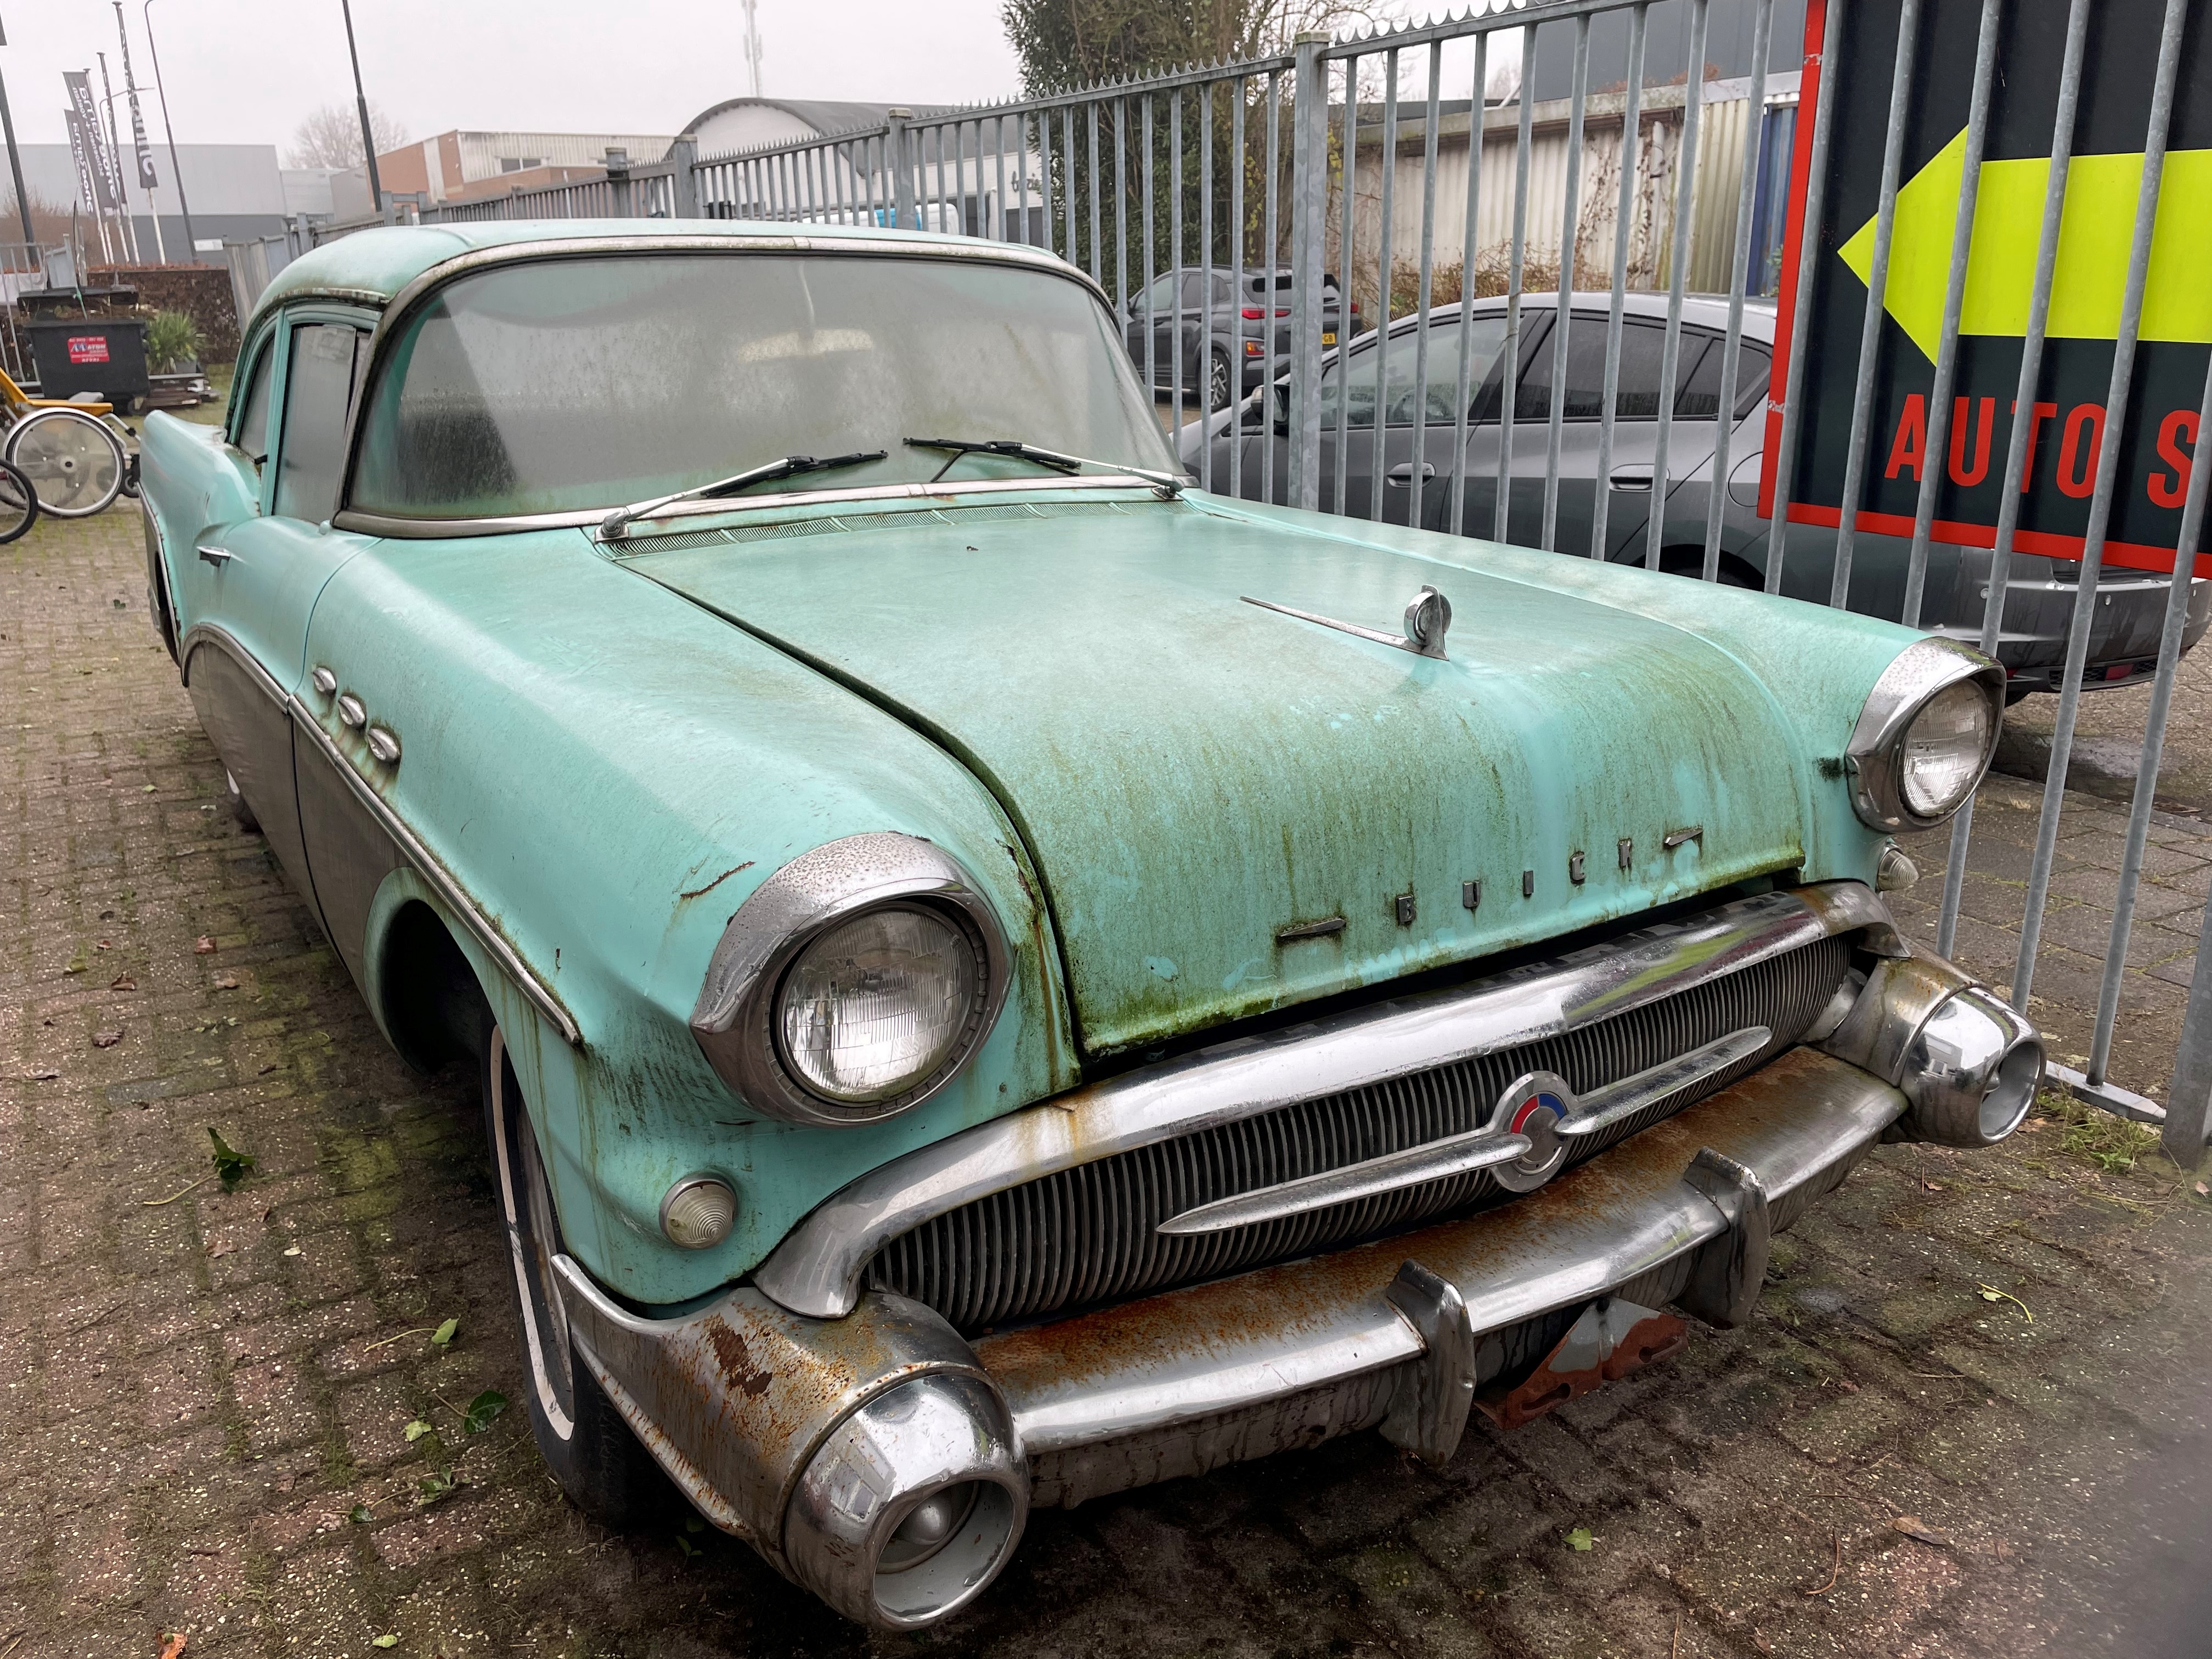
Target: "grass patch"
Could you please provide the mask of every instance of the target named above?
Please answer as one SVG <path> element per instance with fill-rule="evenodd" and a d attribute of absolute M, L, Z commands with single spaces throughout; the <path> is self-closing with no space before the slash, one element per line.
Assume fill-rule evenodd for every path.
<path fill-rule="evenodd" d="M 2159 1147 L 2159 1135 L 2150 1127 L 2095 1109 L 2060 1091 L 2045 1089 L 2039 1096 L 2037 1114 L 2061 1126 L 2058 1150 L 2078 1158 L 2110 1175 L 2133 1171 L 2140 1159 Z"/>

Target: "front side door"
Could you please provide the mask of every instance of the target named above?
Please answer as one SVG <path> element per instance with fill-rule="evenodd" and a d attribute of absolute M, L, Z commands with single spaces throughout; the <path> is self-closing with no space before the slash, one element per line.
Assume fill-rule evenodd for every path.
<path fill-rule="evenodd" d="M 1462 517 L 1478 523 L 1473 505 L 1481 493 L 1485 471 L 1494 469 L 1494 405 L 1498 362 L 1505 338 L 1505 319 L 1500 312 L 1483 311 L 1464 323 L 1456 315 L 1435 318 L 1428 329 L 1425 396 L 1421 385 L 1421 349 L 1418 329 L 1401 325 L 1389 336 L 1387 359 L 1371 339 L 1324 369 L 1321 386 L 1322 466 L 1320 497 L 1325 509 L 1334 508 L 1339 472 L 1337 430 L 1341 401 L 1343 510 L 1350 516 L 1443 528 L 1448 523 L 1459 426 L 1458 395 L 1462 349 L 1468 359 L 1469 413 Z M 1415 453 L 1416 404 L 1422 409 L 1419 456 Z"/>

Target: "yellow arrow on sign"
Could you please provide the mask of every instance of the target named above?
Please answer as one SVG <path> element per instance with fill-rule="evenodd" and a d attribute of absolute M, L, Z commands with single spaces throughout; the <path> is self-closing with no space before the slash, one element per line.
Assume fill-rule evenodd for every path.
<path fill-rule="evenodd" d="M 2047 327 L 2051 337 L 2116 339 L 2144 157 L 2138 153 L 2077 155 L 2069 165 Z M 2049 158 L 1985 161 L 1981 170 L 1960 323 L 1961 335 L 2021 336 L 2026 334 L 2050 167 Z M 2140 331 L 2142 341 L 2212 343 L 2212 149 L 2168 151 L 2161 179 Z M 1899 191 L 1884 307 L 1932 362 L 1938 349 L 1954 228 L 1962 189 L 1966 133 L 1964 129 Z M 1871 218 L 1839 250 L 1844 261 L 1865 282 L 1871 269 L 1875 223 Z"/>

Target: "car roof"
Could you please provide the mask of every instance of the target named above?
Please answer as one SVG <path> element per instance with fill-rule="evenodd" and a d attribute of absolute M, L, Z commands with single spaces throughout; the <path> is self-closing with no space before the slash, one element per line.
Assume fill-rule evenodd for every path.
<path fill-rule="evenodd" d="M 939 233 L 897 230 L 872 226 L 709 220 L 615 219 L 474 222 L 452 224 L 381 227 L 359 231 L 314 248 L 281 269 L 253 308 L 255 319 L 289 300 L 316 296 L 344 299 L 380 308 L 416 280 L 444 263 L 477 252 L 547 245 L 613 241 L 648 252 L 655 246 L 694 251 L 723 242 L 734 247 L 795 248 L 843 240 L 877 245 L 903 244 L 917 251 L 938 246 L 969 257 L 997 255 L 1008 262 L 1056 267 L 1062 275 L 1083 275 L 1044 250 Z"/>
<path fill-rule="evenodd" d="M 1698 326 L 1725 331 L 1731 301 L 1727 295 L 1686 294 L 1682 299 L 1682 320 Z M 1771 344 L 1776 327 L 1776 301 L 1770 298 L 1747 296 L 1744 301 L 1743 328 L 1745 337 Z M 1663 319 L 1668 312 L 1669 296 L 1664 292 L 1628 291 L 1622 295 L 1624 315 Z M 1571 296 L 1571 309 L 1577 313 L 1608 311 L 1613 299 L 1609 291 L 1575 291 Z M 1523 292 L 1523 309 L 1549 311 L 1557 309 L 1557 290 Z M 1476 297 L 1468 308 L 1477 313 L 1502 310 L 1507 302 L 1504 295 Z M 1459 306 L 1431 307 L 1431 318 L 1459 314 Z M 1414 320 L 1409 318 L 1394 325 L 1394 331 L 1406 327 Z"/>

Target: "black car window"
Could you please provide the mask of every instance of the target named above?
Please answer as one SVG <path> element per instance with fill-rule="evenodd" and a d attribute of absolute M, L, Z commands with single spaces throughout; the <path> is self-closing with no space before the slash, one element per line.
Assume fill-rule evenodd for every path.
<path fill-rule="evenodd" d="M 309 325 L 294 328 L 273 508 L 276 514 L 318 523 L 332 514 L 343 455 L 344 428 L 354 390 L 358 331 L 345 325 Z"/>
<path fill-rule="evenodd" d="M 1717 412 L 1720 382 L 1724 356 L 1724 339 L 1715 335 L 1692 374 L 1683 380 L 1675 408 L 1676 418 L 1711 420 Z M 1771 355 L 1766 348 L 1747 338 L 1741 341 L 1736 385 L 1735 418 L 1741 420 L 1757 408 L 1767 396 L 1771 372 Z M 1686 368 L 1690 360 L 1690 337 L 1685 332 L 1683 362 Z"/>
<path fill-rule="evenodd" d="M 1449 425 L 1456 421 L 1455 404 L 1462 343 L 1468 347 L 1469 403 L 1476 408 L 1504 342 L 1505 319 L 1501 313 L 1478 315 L 1464 330 L 1458 317 L 1436 319 L 1430 328 L 1425 422 Z M 1354 430 L 1374 426 L 1377 353 L 1373 341 L 1325 368 L 1321 383 L 1322 426 L 1325 432 L 1335 429 L 1340 397 L 1345 401 L 1346 424 Z M 1415 332 L 1410 330 L 1392 334 L 1389 356 L 1385 424 L 1411 425 L 1417 387 L 1418 345 Z"/>
<path fill-rule="evenodd" d="M 1200 271 L 1185 272 L 1182 280 L 1182 306 L 1186 308 L 1200 308 L 1206 303 L 1207 279 L 1206 273 Z"/>
<path fill-rule="evenodd" d="M 1170 272 L 1156 278 L 1146 291 L 1139 295 L 1134 306 L 1135 312 L 1139 316 L 1144 315 L 1148 306 L 1155 313 L 1170 311 L 1175 308 L 1178 281 L 1176 273 Z"/>
<path fill-rule="evenodd" d="M 1624 318 L 1614 410 L 1616 420 L 1656 421 L 1666 333 L 1662 323 Z M 1601 417 L 1608 319 L 1602 313 L 1574 313 L 1569 334 L 1563 419 L 1595 421 Z M 1553 342 L 1548 339 L 1534 351 L 1520 382 L 1516 398 L 1516 422 L 1549 421 L 1554 361 Z M 1684 332 L 1676 383 L 1689 371 L 1703 345 L 1702 337 Z"/>
<path fill-rule="evenodd" d="M 258 464 L 265 459 L 267 452 L 267 417 L 273 378 L 272 366 L 276 354 L 273 345 L 262 350 L 255 362 L 245 397 L 235 444 Z"/>

